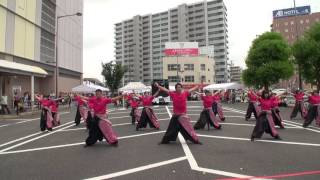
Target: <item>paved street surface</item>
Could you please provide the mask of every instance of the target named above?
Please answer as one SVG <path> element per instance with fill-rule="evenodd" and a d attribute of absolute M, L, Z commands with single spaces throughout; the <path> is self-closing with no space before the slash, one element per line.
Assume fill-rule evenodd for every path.
<path fill-rule="evenodd" d="M 13 179 L 84 179 L 91 178 L 95 179 L 138 180 L 144 179 L 171 180 L 177 179 L 194 180 L 233 179 L 249 177 L 257 177 L 251 179 L 265 179 L 320 180 L 320 129 L 313 124 L 310 128 L 305 129 L 301 128 L 302 121 L 299 117 L 292 121 L 288 121 L 291 108 L 281 108 L 282 114 L 287 129 L 278 129 L 282 140 L 275 140 L 265 133 L 261 140 L 251 142 L 249 138 L 256 120 L 245 121 L 244 116 L 247 105 L 245 102 L 235 104 L 223 104 L 226 120 L 222 125 L 222 130 L 197 130 L 202 145 L 197 145 L 186 142 L 180 135 L 176 143 L 165 145 L 158 145 L 168 125 L 170 116 L 172 112 L 172 106 L 155 106 L 154 110 L 160 120 L 161 130 L 156 130 L 148 128 L 135 132 L 135 127 L 130 123 L 129 110 L 117 110 L 110 107 L 109 118 L 113 124 L 114 129 L 119 137 L 119 147 L 113 147 L 102 141 L 91 147 L 83 148 L 84 142 L 88 132 L 84 127 L 83 123 L 76 127 L 74 123 L 75 109 L 70 112 L 64 112 L 61 116 L 62 124 L 51 132 L 39 132 L 39 121 L 38 117 L 31 116 L 24 119 L 0 120 L 0 179 L 8 180 Z M 188 112 L 193 122 L 197 120 L 202 109 L 201 102 L 188 102 Z"/>

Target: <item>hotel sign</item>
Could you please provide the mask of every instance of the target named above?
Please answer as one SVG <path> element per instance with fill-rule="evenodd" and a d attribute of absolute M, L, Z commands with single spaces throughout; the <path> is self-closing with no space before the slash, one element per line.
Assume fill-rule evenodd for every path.
<path fill-rule="evenodd" d="M 273 18 L 278 18 L 291 16 L 300 15 L 310 14 L 311 13 L 311 9 L 310 6 L 303 6 L 299 7 L 286 9 L 277 10 L 273 11 Z"/>

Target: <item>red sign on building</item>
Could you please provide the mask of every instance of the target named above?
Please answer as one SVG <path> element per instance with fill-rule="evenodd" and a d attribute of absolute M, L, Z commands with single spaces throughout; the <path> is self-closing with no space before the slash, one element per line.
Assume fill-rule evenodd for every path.
<path fill-rule="evenodd" d="M 199 54 L 199 49 L 197 48 L 185 48 L 181 49 L 165 49 L 164 51 L 166 56 L 176 56 L 183 55 L 198 56 Z"/>

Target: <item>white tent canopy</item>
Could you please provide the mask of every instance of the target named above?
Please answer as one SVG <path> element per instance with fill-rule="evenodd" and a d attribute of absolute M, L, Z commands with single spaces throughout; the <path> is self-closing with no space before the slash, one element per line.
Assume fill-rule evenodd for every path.
<path fill-rule="evenodd" d="M 96 91 L 97 89 L 101 89 L 103 91 L 109 91 L 109 89 L 104 87 L 92 84 L 83 84 L 78 86 L 77 86 L 73 88 L 72 87 L 72 92 L 90 93 L 92 93 Z"/>
<path fill-rule="evenodd" d="M 228 83 L 214 84 L 209 85 L 203 88 L 205 90 L 215 90 L 230 89 L 244 89 L 244 85 L 239 83 L 233 82 L 232 83 Z"/>
<path fill-rule="evenodd" d="M 139 93 L 151 91 L 151 88 L 144 85 L 143 83 L 139 82 L 129 82 L 127 85 L 119 89 L 120 92 L 134 92 L 132 91 Z"/>

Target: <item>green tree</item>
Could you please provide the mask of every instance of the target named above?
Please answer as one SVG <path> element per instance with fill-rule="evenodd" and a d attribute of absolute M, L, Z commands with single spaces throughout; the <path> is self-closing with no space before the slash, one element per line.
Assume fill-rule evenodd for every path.
<path fill-rule="evenodd" d="M 320 90 L 320 24 L 318 23 L 314 25 L 309 29 L 309 30 L 305 32 L 304 36 L 294 43 L 292 47 L 293 56 L 295 57 L 294 60 L 295 63 L 300 66 L 300 71 L 303 78 L 307 82 L 317 86 L 317 89 Z"/>
<path fill-rule="evenodd" d="M 112 61 L 107 63 L 102 63 L 102 71 L 101 73 L 105 80 L 105 84 L 110 90 L 113 96 L 116 91 L 120 86 L 121 84 L 121 80 L 124 75 L 125 71 L 126 73 L 126 68 L 124 67 L 119 63 L 115 63 Z"/>
<path fill-rule="evenodd" d="M 278 83 L 280 79 L 287 79 L 291 77 L 293 73 L 294 69 L 293 65 L 289 59 L 290 55 L 290 49 L 287 43 L 279 33 L 271 32 L 266 32 L 254 40 L 248 54 L 246 61 L 247 69 L 244 70 L 242 74 L 242 79 L 245 84 L 249 86 L 262 87 L 269 89 L 270 85 Z"/>

